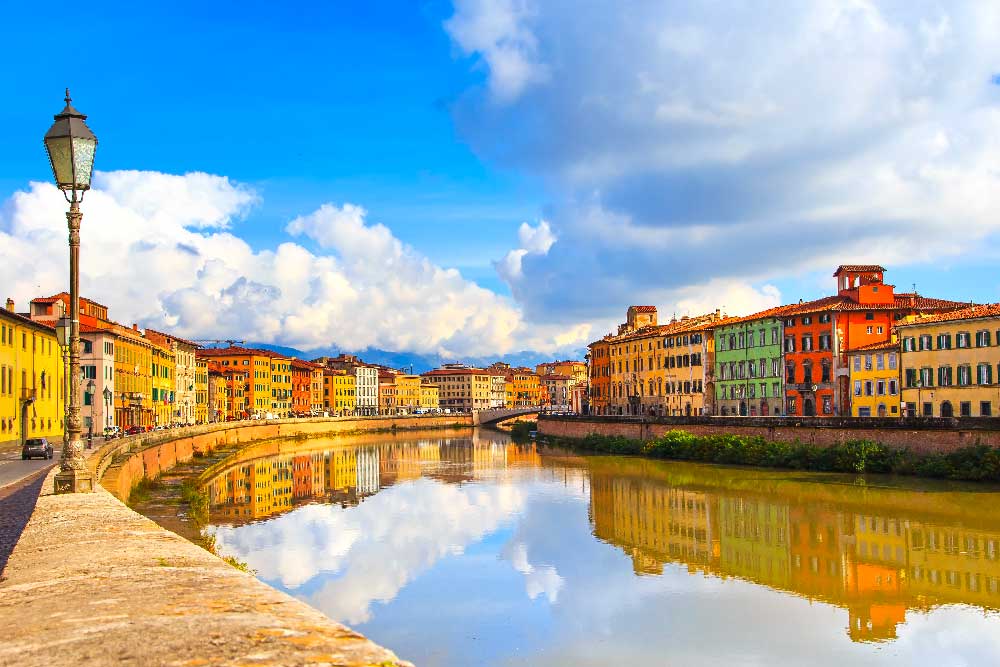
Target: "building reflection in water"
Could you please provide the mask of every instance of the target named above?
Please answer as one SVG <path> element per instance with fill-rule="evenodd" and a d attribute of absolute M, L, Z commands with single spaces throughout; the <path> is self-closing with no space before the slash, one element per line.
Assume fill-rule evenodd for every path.
<path fill-rule="evenodd" d="M 937 605 L 958 603 L 995 611 L 1000 605 L 1000 513 L 981 502 L 986 493 L 863 488 L 826 482 L 832 478 L 798 474 L 794 482 L 787 473 L 741 470 L 608 457 L 579 457 L 563 452 L 542 452 L 534 445 L 515 445 L 502 435 L 478 430 L 474 436 L 416 438 L 385 442 L 387 436 L 351 439 L 355 446 L 339 447 L 331 440 L 265 444 L 243 451 L 208 483 L 212 522 L 237 525 L 271 517 L 307 503 L 334 503 L 349 508 L 388 487 L 424 477 L 455 484 L 498 478 L 511 471 L 536 469 L 551 478 L 566 478 L 589 492 L 589 510 L 594 536 L 626 552 L 637 576 L 659 576 L 666 565 L 680 565 L 693 574 L 744 580 L 762 586 L 835 605 L 847 611 L 847 635 L 854 641 L 892 641 L 908 610 L 926 610 Z"/>
<path fill-rule="evenodd" d="M 880 494 L 894 502 L 882 511 L 870 494 L 833 484 L 778 482 L 763 484 L 757 493 L 704 489 L 704 484 L 724 485 L 724 480 L 698 479 L 695 470 L 711 477 L 713 468 L 685 466 L 691 486 L 673 486 L 667 481 L 641 477 L 628 468 L 649 468 L 643 464 L 604 466 L 597 461 L 591 465 L 591 515 L 596 537 L 624 549 L 631 557 L 636 575 L 660 574 L 665 564 L 683 564 L 691 571 L 723 577 L 736 577 L 761 585 L 840 606 L 848 611 L 847 633 L 855 641 L 894 640 L 908 609 L 925 610 L 935 605 L 959 603 L 995 610 L 1000 606 L 1000 516 L 960 503 L 951 506 L 965 516 L 927 516 L 923 509 L 937 495 L 952 498 L 966 494 L 887 490 Z M 840 507 L 823 496 L 824 487 L 834 487 L 845 502 Z M 868 509 L 859 511 L 849 506 L 863 499 Z M 974 517 L 982 528 L 967 526 L 967 520 Z M 738 477 L 742 471 L 725 470 L 727 476 Z"/>

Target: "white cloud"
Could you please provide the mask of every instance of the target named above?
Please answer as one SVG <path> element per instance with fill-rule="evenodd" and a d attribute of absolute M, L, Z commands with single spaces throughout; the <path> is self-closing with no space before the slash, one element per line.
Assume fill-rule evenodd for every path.
<path fill-rule="evenodd" d="M 265 522 L 238 527 L 220 527 L 214 532 L 220 552 L 244 559 L 265 581 L 276 581 L 293 591 L 321 573 L 338 573 L 316 591 L 303 595 L 307 602 L 332 618 L 356 625 L 370 619 L 372 602 L 393 600 L 403 587 L 442 558 L 460 551 L 498 529 L 500 525 L 521 510 L 525 501 L 521 490 L 508 483 L 488 486 L 454 485 L 423 478 L 403 483 L 367 499 L 348 513 L 329 505 L 308 505 Z"/>
<path fill-rule="evenodd" d="M 534 12 L 530 0 L 455 0 L 455 13 L 445 24 L 450 35 L 466 53 L 478 53 L 489 70 L 489 88 L 494 99 L 502 103 L 515 99 L 529 86 L 545 81 L 548 77 L 548 67 L 536 59 L 536 39 L 529 25 Z"/>
<path fill-rule="evenodd" d="M 545 256 L 556 239 L 547 221 L 541 220 L 535 228 L 525 222 L 520 225 L 518 232 L 520 247 L 508 252 L 504 258 L 495 264 L 496 269 L 504 280 L 511 282 L 520 278 L 523 258 L 528 255 Z"/>
<path fill-rule="evenodd" d="M 531 321 L 598 319 L 640 300 L 665 306 L 714 277 L 761 291 L 764 284 L 844 261 L 877 261 L 891 266 L 985 251 L 1000 227 L 1000 86 L 993 81 L 1000 69 L 1000 4 L 979 2 L 808 0 L 763 13 L 753 4 L 725 0 L 711 3 L 633 3 L 625 13 L 616 2 L 538 3 L 517 23 L 498 21 L 490 3 L 456 2 L 456 13 L 465 24 L 506 26 L 504 34 L 530 34 L 532 62 L 545 63 L 549 77 L 518 88 L 501 106 L 471 90 L 456 107 L 455 121 L 476 152 L 504 167 L 528 171 L 543 177 L 553 193 L 549 218 L 560 235 L 542 257 L 515 250 L 496 266 Z M 461 39 L 449 25 L 453 39 L 489 62 L 491 39 Z"/>
<path fill-rule="evenodd" d="M 110 307 L 110 316 L 122 322 L 167 329 L 188 338 L 234 338 L 283 344 L 308 350 L 332 345 L 351 350 L 369 347 L 450 355 L 492 355 L 521 350 L 529 337 L 542 351 L 581 342 L 539 338 L 537 330 L 526 325 L 517 304 L 464 278 L 457 270 L 440 267 L 398 240 L 385 225 L 368 223 L 364 209 L 349 203 L 339 206 L 326 204 L 310 214 L 295 218 L 285 227 L 290 236 L 311 239 L 318 253 L 290 240 L 271 248 L 253 249 L 231 229 L 259 199 L 252 189 L 223 177 L 194 172 L 182 176 L 151 172 L 99 172 L 83 204 L 81 293 Z M 34 183 L 12 196 L 0 221 L 0 283 L 23 311 L 31 298 L 64 290 L 67 282 L 65 199 L 51 184 Z M 545 230 L 523 236 L 532 249 L 543 247 Z"/>

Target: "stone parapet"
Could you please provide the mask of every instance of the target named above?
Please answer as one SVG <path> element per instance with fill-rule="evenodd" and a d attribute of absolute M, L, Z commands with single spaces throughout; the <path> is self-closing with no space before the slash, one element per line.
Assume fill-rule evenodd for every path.
<path fill-rule="evenodd" d="M 603 416 L 563 416 L 541 415 L 538 422 L 538 433 L 555 437 L 582 438 L 592 434 L 648 440 L 661 436 L 670 430 L 683 430 L 696 435 L 732 434 L 746 436 L 759 436 L 775 442 L 800 442 L 820 447 L 825 447 L 853 440 L 873 440 L 890 447 L 903 448 L 922 454 L 945 453 L 976 444 L 1000 448 L 1000 417 L 968 420 L 950 418 L 914 418 L 910 419 L 874 418 L 736 417 L 672 417 L 650 418 Z"/>
<path fill-rule="evenodd" d="M 55 495 L 44 490 L 5 568 L 0 590 L 0 623 L 4 628 L 4 641 L 0 643 L 0 664 L 29 666 L 68 665 L 274 665 L 409 666 L 391 653 L 305 604 L 232 567 L 215 556 L 127 508 L 103 488 L 92 493 Z M 52 490 L 53 470 L 42 489 Z"/>

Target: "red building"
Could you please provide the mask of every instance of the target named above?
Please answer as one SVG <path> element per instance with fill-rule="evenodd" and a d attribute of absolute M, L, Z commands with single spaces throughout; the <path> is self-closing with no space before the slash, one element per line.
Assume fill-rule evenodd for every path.
<path fill-rule="evenodd" d="M 894 293 L 894 286 L 884 282 L 884 268 L 876 265 L 841 265 L 834 274 L 838 289 L 837 295 L 793 306 L 784 316 L 785 403 L 787 415 L 821 416 L 850 415 L 850 383 L 846 352 L 864 346 L 890 340 L 891 330 L 896 322 L 911 314 L 951 311 L 969 305 L 964 303 L 923 297 L 915 293 Z"/>
<path fill-rule="evenodd" d="M 291 359 L 291 380 L 292 384 L 291 397 L 291 412 L 295 415 L 310 415 L 312 408 L 312 377 L 314 369 L 322 368 L 316 364 L 297 359 Z"/>

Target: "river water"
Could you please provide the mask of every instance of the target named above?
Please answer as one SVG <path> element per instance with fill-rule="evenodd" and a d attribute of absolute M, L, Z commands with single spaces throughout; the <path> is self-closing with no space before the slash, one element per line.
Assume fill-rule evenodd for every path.
<path fill-rule="evenodd" d="M 423 667 L 671 665 L 999 665 L 1000 654 L 1000 490 L 990 487 L 686 464 L 619 457 L 588 457 L 538 446 L 513 444 L 505 433 L 479 430 L 368 436 L 260 444 L 225 462 L 209 485 L 211 522 L 219 551 L 246 561 L 263 581 L 298 598 Z"/>

